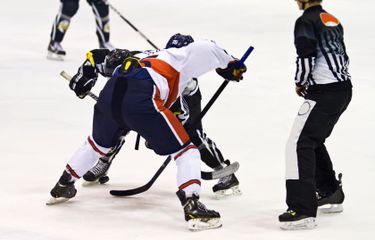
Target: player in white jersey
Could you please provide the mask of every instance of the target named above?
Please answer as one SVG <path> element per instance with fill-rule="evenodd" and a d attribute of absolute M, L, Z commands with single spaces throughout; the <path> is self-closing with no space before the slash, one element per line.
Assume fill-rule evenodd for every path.
<path fill-rule="evenodd" d="M 95 106 L 92 135 L 88 137 L 86 143 L 78 149 L 69 161 L 59 181 L 51 191 L 51 195 L 57 200 L 61 198 L 69 199 L 75 196 L 74 181 L 78 179 L 89 170 L 99 157 L 104 156 L 117 143 L 118 137 L 131 130 L 136 131 L 152 145 L 154 151 L 160 155 L 169 155 L 175 160 L 177 167 L 177 183 L 179 190 L 177 194 L 184 208 L 185 218 L 191 230 L 197 230 L 221 227 L 220 214 L 214 210 L 209 210 L 199 201 L 200 183 L 200 155 L 196 146 L 192 144 L 187 133 L 180 122 L 172 112 L 168 109 L 181 94 L 186 87 L 190 79 L 199 77 L 203 74 L 216 69 L 218 73 L 226 79 L 237 81 L 242 80 L 242 75 L 246 70 L 245 66 L 237 67 L 237 60 L 229 55 L 212 41 L 202 40 L 191 43 L 187 47 L 166 49 L 138 61 L 132 58 L 124 62 L 123 66 L 117 69 L 112 78 L 108 81 L 103 89 Z"/>

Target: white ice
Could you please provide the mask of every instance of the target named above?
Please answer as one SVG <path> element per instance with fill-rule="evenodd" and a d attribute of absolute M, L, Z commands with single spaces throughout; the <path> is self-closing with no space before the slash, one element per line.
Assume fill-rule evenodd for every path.
<path fill-rule="evenodd" d="M 374 239 L 375 231 L 374 189 L 375 155 L 374 145 L 375 125 L 375 104 L 374 61 L 375 52 L 374 11 L 375 3 L 370 0 L 356 0 L 324 1 L 324 6 L 341 20 L 345 28 L 347 50 L 351 58 L 350 71 L 353 77 L 354 91 L 352 103 L 341 118 L 327 144 L 337 172 L 343 172 L 344 189 L 347 196 L 344 213 L 333 215 L 318 215 L 318 229 L 308 231 L 286 232 L 279 229 L 277 216 L 285 210 L 284 163 L 284 150 L 289 131 L 302 99 L 294 93 L 295 52 L 293 42 L 293 28 L 295 19 L 301 14 L 294 1 L 268 0 L 214 0 L 208 1 L 196 0 L 184 1 L 168 0 L 130 1 L 114 0 L 110 2 L 127 18 L 157 45 L 163 47 L 169 36 L 177 32 L 192 34 L 196 38 L 211 38 L 238 58 L 251 44 L 256 48 L 247 62 L 249 70 L 242 83 L 230 83 L 204 119 L 205 130 L 216 142 L 226 157 L 241 164 L 238 175 L 243 193 L 241 197 L 218 201 L 213 199 L 211 188 L 215 181 L 203 182 L 201 199 L 209 207 L 221 212 L 223 225 L 222 229 L 193 233 L 187 230 L 180 204 L 176 197 L 175 166 L 171 164 L 148 192 L 129 198 L 116 198 L 109 195 L 109 189 L 126 189 L 142 185 L 148 181 L 165 158 L 156 155 L 142 145 L 140 151 L 134 151 L 135 134 L 130 135 L 123 150 L 116 159 L 110 172 L 111 180 L 106 185 L 87 188 L 78 184 L 78 194 L 72 201 L 56 206 L 45 206 L 50 190 L 58 179 L 69 157 L 91 131 L 91 123 L 94 101 L 88 99 L 78 100 L 58 73 L 62 70 L 74 73 L 85 57 L 86 51 L 97 47 L 93 14 L 87 3 L 83 0 L 63 43 L 67 56 L 64 62 L 48 61 L 46 56 L 50 30 L 59 6 L 59 0 L 24 1 L 2 1 L 0 11 L 0 83 L 0 145 L 1 153 L 0 176 L 0 240 L 30 240 L 166 239 L 252 239 L 261 240 Z M 150 49 L 149 45 L 115 13 L 111 12 L 112 41 L 115 46 L 132 49 Z M 201 77 L 201 86 L 205 104 L 223 80 L 214 72 Z M 104 78 L 93 91 L 98 93 Z"/>

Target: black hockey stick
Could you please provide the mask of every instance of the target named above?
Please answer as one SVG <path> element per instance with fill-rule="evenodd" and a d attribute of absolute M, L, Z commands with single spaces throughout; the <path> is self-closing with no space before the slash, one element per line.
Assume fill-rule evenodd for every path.
<path fill-rule="evenodd" d="M 119 15 L 121 19 L 125 21 L 130 27 L 138 33 L 139 33 L 141 37 L 145 39 L 149 44 L 157 50 L 158 49 L 160 49 L 148 38 L 139 30 L 127 19 L 112 5 L 107 1 L 106 3 L 109 7 L 110 8 Z"/>
<path fill-rule="evenodd" d="M 140 187 L 132 189 L 126 190 L 112 190 L 111 189 L 110 194 L 114 196 L 129 196 L 139 194 L 148 190 L 164 170 L 171 160 L 171 159 L 170 155 L 163 163 L 151 179 L 151 180 L 144 185 Z M 228 84 L 230 82 L 226 79 L 221 85 L 199 115 L 193 122 L 193 126 L 199 122 L 205 115 L 222 92 Z M 239 67 L 244 64 L 245 61 L 254 49 L 251 45 L 239 61 L 237 66 Z M 204 180 L 203 175 L 205 174 L 201 174 L 201 175 Z"/>

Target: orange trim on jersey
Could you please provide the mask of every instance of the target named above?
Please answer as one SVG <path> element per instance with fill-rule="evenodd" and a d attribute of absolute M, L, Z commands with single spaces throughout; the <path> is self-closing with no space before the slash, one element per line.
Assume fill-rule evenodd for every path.
<path fill-rule="evenodd" d="M 96 145 L 93 140 L 92 141 L 90 137 L 87 138 L 87 139 L 89 143 L 95 152 L 96 151 L 98 153 L 103 156 L 106 155 L 106 154 L 101 151 L 100 150 Z"/>
<path fill-rule="evenodd" d="M 196 149 L 198 148 L 194 145 L 189 145 L 181 151 L 179 151 L 181 152 L 177 154 L 174 158 L 174 160 L 178 160 L 176 159 L 178 158 L 183 154 L 189 150 L 192 149 Z"/>
<path fill-rule="evenodd" d="M 193 179 L 179 186 L 179 190 L 181 190 L 193 184 L 196 184 L 201 185 L 201 181 L 196 179 Z"/>
<path fill-rule="evenodd" d="M 72 176 L 78 179 L 80 178 L 77 173 L 73 170 L 69 164 L 67 164 L 66 167 L 68 171 L 69 171 Z"/>
<path fill-rule="evenodd" d="M 167 118 L 166 121 L 168 121 L 170 125 L 174 130 L 177 135 L 176 137 L 178 137 L 182 143 L 180 144 L 182 145 L 186 144 L 190 140 L 189 136 L 181 123 L 173 113 L 167 108 L 163 105 L 163 102 L 160 96 L 160 91 L 155 84 L 155 90 L 154 101 L 159 111 L 163 113 L 166 118 Z"/>
<path fill-rule="evenodd" d="M 334 27 L 339 25 L 340 23 L 340 22 L 337 18 L 332 15 L 328 13 L 321 13 L 320 16 L 321 20 L 325 26 L 330 27 Z"/>
<path fill-rule="evenodd" d="M 165 105 L 166 107 L 170 107 L 171 105 L 177 98 L 179 86 L 179 81 L 180 73 L 176 70 L 170 65 L 162 60 L 154 58 L 146 58 L 141 60 L 142 63 L 146 66 L 150 66 L 153 70 L 167 79 L 169 89 L 169 93 L 167 101 Z"/>

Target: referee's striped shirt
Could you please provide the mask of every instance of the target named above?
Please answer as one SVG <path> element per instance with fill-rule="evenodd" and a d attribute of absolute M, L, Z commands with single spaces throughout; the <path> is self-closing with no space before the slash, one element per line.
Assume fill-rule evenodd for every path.
<path fill-rule="evenodd" d="M 295 36 L 295 44 L 297 52 L 295 82 L 297 86 L 307 86 L 309 90 L 326 88 L 333 89 L 351 88 L 351 77 L 348 71 L 349 60 L 344 43 L 344 33 L 342 25 L 337 18 L 323 10 L 321 6 L 314 6 L 304 11 L 303 15 L 296 21 L 294 34 Z"/>

